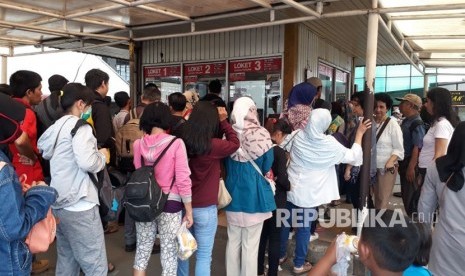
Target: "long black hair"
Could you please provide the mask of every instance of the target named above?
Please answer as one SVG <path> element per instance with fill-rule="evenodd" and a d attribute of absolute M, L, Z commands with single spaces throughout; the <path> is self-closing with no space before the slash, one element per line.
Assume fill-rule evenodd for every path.
<path fill-rule="evenodd" d="M 457 115 L 452 108 L 452 100 L 451 93 L 447 89 L 439 87 L 430 89 L 427 94 L 427 98 L 433 102 L 433 117 L 435 122 L 441 117 L 445 117 L 451 124 L 454 128 L 459 124 L 459 120 Z"/>
<path fill-rule="evenodd" d="M 188 121 L 184 125 L 182 136 L 189 156 L 195 156 L 207 154 L 211 151 L 212 139 L 217 136 L 219 128 L 219 117 L 217 109 L 211 102 L 205 101 L 199 101 L 194 107 Z"/>

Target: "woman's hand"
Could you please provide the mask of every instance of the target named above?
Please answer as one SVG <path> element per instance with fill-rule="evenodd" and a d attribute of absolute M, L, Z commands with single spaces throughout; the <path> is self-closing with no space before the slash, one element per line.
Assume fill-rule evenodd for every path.
<path fill-rule="evenodd" d="M 226 109 L 223 107 L 217 107 L 219 117 L 219 121 L 221 122 L 227 119 L 228 117 L 228 115 Z"/>
<path fill-rule="evenodd" d="M 391 171 L 389 172 L 394 173 L 393 171 L 395 166 L 394 162 L 390 159 L 386 162 L 385 166 L 385 170 L 387 171 Z"/>
<path fill-rule="evenodd" d="M 362 135 L 369 129 L 370 129 L 372 124 L 370 119 L 367 119 L 363 121 L 363 116 L 361 119 L 362 122 L 359 125 L 357 129 L 357 134 Z"/>
<path fill-rule="evenodd" d="M 349 181 L 351 178 L 351 169 L 346 167 L 344 174 L 344 179 L 345 181 Z"/>
<path fill-rule="evenodd" d="M 193 224 L 193 217 L 192 212 L 186 212 L 186 213 L 183 219 L 183 223 L 185 220 L 187 223 L 187 228 L 190 228 Z"/>

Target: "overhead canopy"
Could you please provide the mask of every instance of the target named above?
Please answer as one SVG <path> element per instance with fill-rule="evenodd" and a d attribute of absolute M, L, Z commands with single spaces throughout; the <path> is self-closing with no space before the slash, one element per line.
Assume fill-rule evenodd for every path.
<path fill-rule="evenodd" d="M 23 45 L 47 46 L 62 49 L 68 49 L 124 59 L 128 59 L 128 40 L 139 41 L 261 27 L 266 26 L 302 22 L 307 25 L 316 33 L 326 39 L 340 49 L 356 57 L 356 65 L 363 65 L 366 51 L 367 21 L 367 14 L 374 11 L 380 13 L 380 22 L 378 46 L 378 64 L 390 64 L 413 63 L 421 72 L 426 67 L 460 67 L 465 65 L 465 0 L 379 0 L 379 9 L 371 10 L 371 0 L 319 0 L 315 1 L 275 0 L 66 0 L 41 1 L 32 0 L 0 0 L 0 46 L 9 48 L 0 53 L 4 55 L 14 55 L 19 53 L 11 48 Z"/>

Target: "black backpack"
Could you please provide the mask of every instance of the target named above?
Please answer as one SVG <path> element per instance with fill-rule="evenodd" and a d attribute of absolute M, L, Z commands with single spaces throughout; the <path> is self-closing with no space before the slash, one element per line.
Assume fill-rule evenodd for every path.
<path fill-rule="evenodd" d="M 134 171 L 126 185 L 126 189 L 123 201 L 123 204 L 130 217 L 137 222 L 150 222 L 156 219 L 163 211 L 164 207 L 170 193 L 164 194 L 155 177 L 154 171 L 157 164 L 177 138 L 173 138 L 163 150 L 152 166 L 145 166 L 143 158 L 141 155 L 142 166 Z M 174 177 L 170 187 L 170 192 L 172 188 L 176 177 Z"/>

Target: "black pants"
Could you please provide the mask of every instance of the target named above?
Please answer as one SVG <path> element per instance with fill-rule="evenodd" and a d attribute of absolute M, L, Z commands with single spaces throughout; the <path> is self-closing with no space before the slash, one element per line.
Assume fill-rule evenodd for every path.
<path fill-rule="evenodd" d="M 267 242 L 268 244 L 268 263 L 269 267 L 268 274 L 270 276 L 277 276 L 278 272 L 281 231 L 281 227 L 277 227 L 276 211 L 272 211 L 273 216 L 265 221 L 264 222 L 260 239 L 259 249 L 258 256 L 258 269 L 257 274 L 260 275 L 264 274 L 264 267 L 265 253 Z"/>
<path fill-rule="evenodd" d="M 415 170 L 415 177 L 414 182 L 408 181 L 406 176 L 411 156 L 402 161 L 399 161 L 399 172 L 401 188 L 402 198 L 405 210 L 408 216 L 411 217 L 413 212 L 417 210 L 412 204 L 412 200 L 416 193 L 419 193 L 419 181 L 422 181 L 418 178 L 421 177 L 418 169 Z"/>

